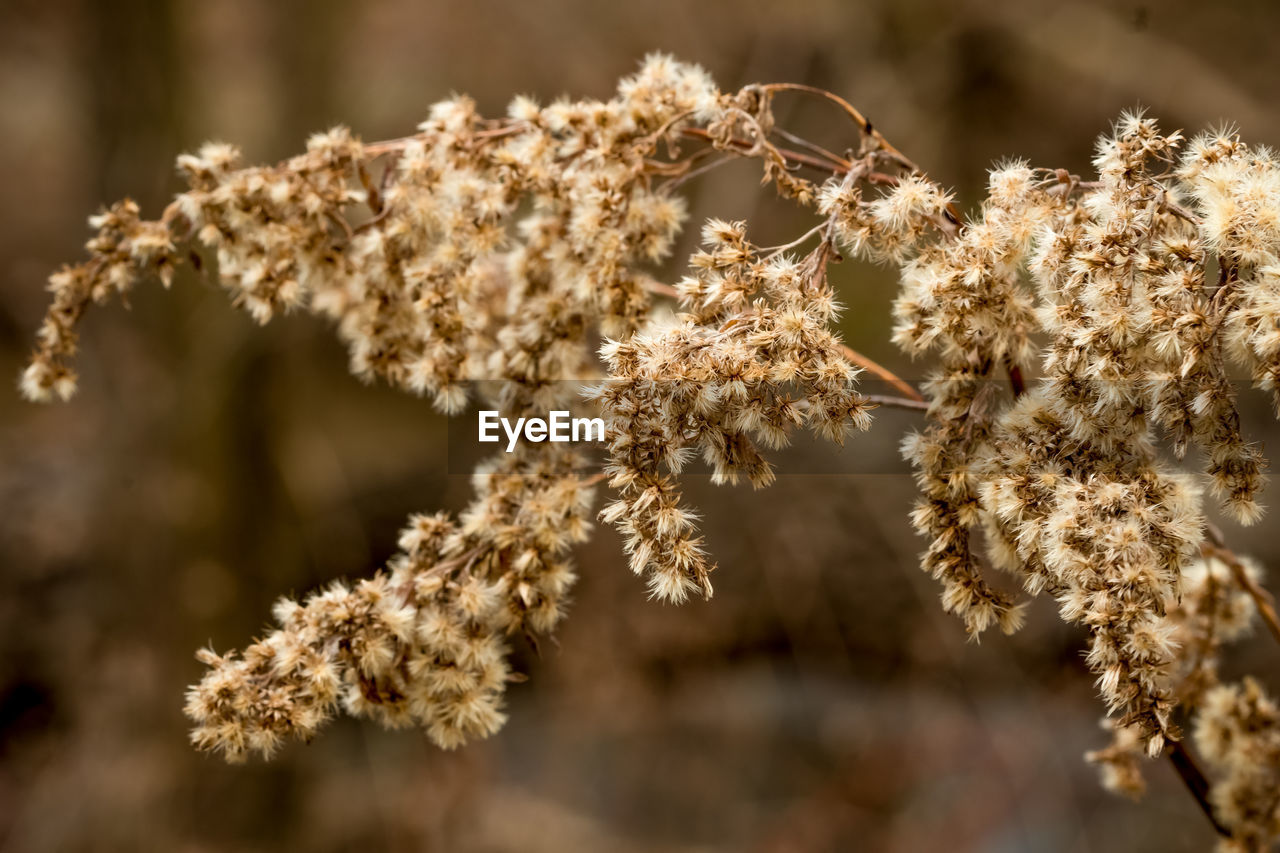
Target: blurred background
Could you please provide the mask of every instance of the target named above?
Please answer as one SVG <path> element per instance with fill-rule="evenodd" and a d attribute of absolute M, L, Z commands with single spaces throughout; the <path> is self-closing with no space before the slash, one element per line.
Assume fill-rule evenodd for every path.
<path fill-rule="evenodd" d="M 915 561 L 920 546 L 905 521 L 913 491 L 895 447 L 911 416 L 889 412 L 843 450 L 797 447 L 772 490 L 755 493 L 690 482 L 720 568 L 715 601 L 676 608 L 649 603 L 608 529 L 579 551 L 581 581 L 557 644 L 514 652 L 529 681 L 510 690 L 510 725 L 489 741 L 444 754 L 414 731 L 389 732 L 344 717 L 309 746 L 291 745 L 273 762 L 230 767 L 187 748 L 182 691 L 200 675 L 196 647 L 238 648 L 265 626 L 275 597 L 370 572 L 392 554 L 397 531 L 410 511 L 461 508 L 470 493 L 466 475 L 448 462 L 446 424 L 421 401 L 349 377 L 343 351 L 323 323 L 288 317 L 262 329 L 230 308 L 217 285 L 187 271 L 169 292 L 143 285 L 129 305 L 94 311 L 83 327 L 82 392 L 68 405 L 37 407 L 0 395 L 0 850 L 212 850 L 1157 851 L 1207 849 L 1213 836 L 1164 761 L 1149 766 L 1149 796 L 1136 806 L 1102 793 L 1081 753 L 1104 744 L 1099 705 L 1079 654 L 1083 638 L 1039 601 L 1024 632 L 969 645 Z M 1167 128 L 1197 129 L 1230 119 L 1251 142 L 1279 144 L 1274 4 L 916 0 L 691 3 L 687 0 L 416 3 L 400 0 L 119 0 L 3 0 L 0 20 L 0 376 L 17 377 L 45 304 L 44 277 L 61 262 L 79 258 L 87 213 L 128 194 L 153 216 L 179 188 L 170 163 L 210 137 L 240 143 L 249 161 L 275 161 L 300 149 L 307 133 L 342 121 L 368 141 L 410 133 L 433 100 L 464 90 L 495 115 L 513 94 L 603 96 L 652 49 L 703 64 L 726 90 L 754 81 L 799 81 L 832 89 L 856 103 L 894 143 L 974 204 L 989 165 L 1009 154 L 1085 172 L 1094 138 L 1125 108 L 1145 103 Z M 783 242 L 809 226 L 758 188 L 756 165 L 720 169 L 690 188 L 692 216 L 749 216 L 762 242 Z M 913 377 L 885 338 L 893 275 L 848 263 L 836 270 L 851 344 Z M 819 104 L 782 103 L 786 124 L 837 150 L 851 142 L 842 121 Z M 1252 670 L 1277 689 L 1276 652 L 1261 635 L 1240 646 L 1228 671 Z M 1228 537 L 1280 573 L 1274 517 Z M 1247 424 L 1254 438 L 1276 444 L 1266 400 L 1247 393 Z"/>

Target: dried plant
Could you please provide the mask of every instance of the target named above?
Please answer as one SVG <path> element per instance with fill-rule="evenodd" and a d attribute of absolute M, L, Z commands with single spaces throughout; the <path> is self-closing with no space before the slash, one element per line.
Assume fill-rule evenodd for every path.
<path fill-rule="evenodd" d="M 868 426 L 878 405 L 919 410 L 927 422 L 902 443 L 921 490 L 911 521 L 927 542 L 921 566 L 941 583 L 941 602 L 974 637 L 994 625 L 1011 634 L 1023 623 L 1025 602 L 988 567 L 1009 573 L 1028 596 L 1052 595 L 1063 619 L 1089 630 L 1088 662 L 1109 715 L 1112 745 L 1091 753 L 1110 789 L 1140 794 L 1144 756 L 1167 755 L 1230 849 L 1259 849 L 1280 834 L 1280 714 L 1257 682 L 1221 683 L 1217 661 L 1257 613 L 1279 640 L 1280 626 L 1257 567 L 1234 554 L 1205 519 L 1205 490 L 1241 525 L 1258 520 L 1265 459 L 1242 434 L 1227 358 L 1280 400 L 1280 165 L 1226 129 L 1186 140 L 1141 114 L 1125 114 L 1096 147 L 1094 180 L 1012 161 L 991 171 L 986 199 L 966 221 L 949 195 L 836 94 L 795 84 L 754 85 L 723 94 L 699 68 L 654 56 L 607 101 L 513 102 L 505 119 L 484 119 L 466 97 L 438 103 L 414 136 L 366 145 L 341 128 L 311 138 L 306 153 L 273 167 L 243 167 L 234 147 L 213 143 L 177 162 L 190 186 L 153 222 L 126 200 L 91 219 L 90 259 L 51 277 L 53 300 L 20 386 L 30 399 L 71 396 L 77 325 L 84 311 L 153 274 L 167 286 L 193 246 L 207 247 L 233 300 L 261 323 L 295 308 L 330 317 L 349 348 L 352 372 L 427 396 L 439 410 L 456 415 L 474 394 L 512 418 L 559 408 L 593 409 L 607 421 L 607 463 L 595 474 L 579 451 L 531 443 L 480 466 L 471 505 L 457 517 L 414 516 L 389 567 L 368 579 L 276 605 L 277 629 L 239 654 L 199 653 L 210 670 L 186 697 L 195 745 L 235 759 L 274 752 L 288 736 L 310 738 L 338 707 L 392 725 L 416 724 L 446 749 L 500 728 L 510 636 L 544 637 L 556 627 L 575 576 L 568 550 L 588 535 L 593 487 L 604 481 L 616 494 L 599 515 L 622 532 L 632 567 L 659 600 L 711 597 L 713 568 L 677 476 L 700 455 L 717 481 L 767 486 L 775 475 L 767 455 L 802 427 L 834 442 Z M 783 247 L 755 246 L 743 222 L 708 221 L 686 277 L 673 286 L 653 277 L 686 219 L 680 188 L 703 171 L 739 157 L 761 162 L 764 182 L 819 217 L 810 231 Z M 832 327 L 840 305 L 825 272 L 844 255 L 899 268 L 892 340 L 933 367 L 920 391 L 847 346 Z M 779 95 L 820 97 L 853 126 L 857 142 L 840 155 L 775 126 L 772 103 Z M 1177 721 L 1190 719 L 1197 747 L 1216 774 L 1212 786 L 1186 748 Z M 856 379 L 867 370 L 892 384 L 897 396 L 861 394 Z"/>

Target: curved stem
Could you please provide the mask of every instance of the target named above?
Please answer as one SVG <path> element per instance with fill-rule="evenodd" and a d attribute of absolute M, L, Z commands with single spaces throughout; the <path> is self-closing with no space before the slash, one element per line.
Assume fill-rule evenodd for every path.
<path fill-rule="evenodd" d="M 916 403 L 925 403 L 924 398 L 919 391 L 891 371 L 869 358 L 841 343 L 842 350 L 846 358 L 851 362 L 873 373 L 888 382 Z"/>
<path fill-rule="evenodd" d="M 845 99 L 829 91 L 805 84 L 791 83 L 772 83 L 760 87 L 767 92 L 784 91 L 794 91 L 823 98 L 836 104 L 857 124 L 863 133 L 875 141 L 879 149 L 890 155 L 906 168 L 919 174 L 924 174 L 920 168 L 887 140 L 864 115 Z"/>
<path fill-rule="evenodd" d="M 1217 833 L 1222 837 L 1230 838 L 1232 834 L 1216 817 L 1208 798 L 1210 787 L 1207 780 L 1181 741 L 1169 741 L 1167 754 L 1179 777 Z"/>

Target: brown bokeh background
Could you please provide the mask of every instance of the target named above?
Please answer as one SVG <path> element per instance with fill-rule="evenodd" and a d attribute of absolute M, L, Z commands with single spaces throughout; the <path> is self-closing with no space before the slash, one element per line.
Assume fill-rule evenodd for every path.
<path fill-rule="evenodd" d="M 81 394 L 68 405 L 37 407 L 0 395 L 0 850 L 629 850 L 1152 851 L 1207 849 L 1212 834 L 1165 764 L 1150 765 L 1151 793 L 1136 806 L 1103 794 L 1080 754 L 1102 743 L 1099 704 L 1079 656 L 1083 637 L 1038 601 L 1022 634 L 966 644 L 958 622 L 941 612 L 906 521 L 913 486 L 893 459 L 909 415 L 889 412 L 843 450 L 803 446 L 789 453 L 778 485 L 762 493 L 692 484 L 720 568 L 715 601 L 672 608 L 648 602 L 607 529 L 580 550 L 581 583 L 556 645 L 515 651 L 529 681 L 510 690 L 510 724 L 492 740 L 443 754 L 419 736 L 342 718 L 310 746 L 291 745 L 273 763 L 231 767 L 188 750 L 181 692 L 201 673 L 193 649 L 239 647 L 264 626 L 274 597 L 369 572 L 387 558 L 408 512 L 461 507 L 470 487 L 447 453 L 446 424 L 421 401 L 352 380 L 331 331 L 303 317 L 261 328 L 230 308 L 216 284 L 186 272 L 168 293 L 150 284 L 85 323 Z M 208 137 L 238 141 L 251 161 L 274 161 L 299 149 L 307 133 L 343 121 L 368 140 L 406 134 L 436 98 L 466 90 L 493 114 L 515 93 L 605 96 L 648 50 L 664 50 L 707 67 L 724 88 L 777 79 L 822 85 L 855 101 L 893 141 L 973 204 L 988 165 L 1009 154 L 1085 171 L 1093 139 L 1123 108 L 1145 103 L 1167 126 L 1195 130 L 1229 118 L 1253 141 L 1279 143 L 1274 4 L 922 0 L 604 3 L 592 0 L 542 2 L 5 0 L 0 14 L 0 376 L 16 377 L 44 305 L 44 275 L 79 254 L 85 214 L 126 194 L 154 214 L 178 188 L 170 163 Z M 798 235 L 806 220 L 757 189 L 755 166 L 730 166 L 691 188 L 693 216 L 749 216 L 760 235 Z M 852 344 L 913 375 L 885 340 L 892 274 L 849 264 L 838 270 Z M 783 106 L 786 123 L 835 148 L 849 144 L 846 128 L 820 105 Z M 1243 644 L 1230 671 L 1254 670 L 1276 689 L 1275 654 L 1263 635 Z M 1280 572 L 1280 547 L 1270 520 L 1231 538 Z M 1262 441 L 1278 435 L 1263 398 L 1248 393 L 1249 429 Z"/>

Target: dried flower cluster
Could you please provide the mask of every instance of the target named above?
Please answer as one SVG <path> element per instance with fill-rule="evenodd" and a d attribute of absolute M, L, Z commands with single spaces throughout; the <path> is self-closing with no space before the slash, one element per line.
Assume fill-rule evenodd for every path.
<path fill-rule="evenodd" d="M 931 426 L 905 443 L 925 496 L 913 515 L 917 528 L 932 540 L 924 566 L 944 582 L 943 606 L 960 614 L 973 634 L 996 622 L 1008 632 L 1019 624 L 1019 609 L 982 579 L 969 540 L 976 527 L 986 530 L 996 564 L 1020 576 L 1028 593 L 1053 593 L 1066 620 L 1086 623 L 1094 636 L 1088 659 L 1111 711 L 1125 711 L 1123 725 L 1138 724 L 1156 754 L 1170 734 L 1168 669 L 1174 657 L 1164 612 L 1177 597 L 1182 571 L 1198 550 L 1203 526 L 1197 481 L 1159 460 L 1157 426 L 1181 454 L 1190 440 L 1207 451 L 1207 470 L 1225 508 L 1246 524 L 1257 518 L 1262 459 L 1240 435 L 1234 395 L 1213 329 L 1236 322 L 1236 303 L 1221 290 L 1255 285 L 1230 279 L 1210 294 L 1202 284 L 1206 248 L 1223 240 L 1177 203 L 1180 178 L 1195 185 L 1204 164 L 1233 140 L 1199 139 L 1175 174 L 1172 163 L 1180 136 L 1161 136 L 1152 120 L 1131 114 L 1098 147 L 1099 180 L 1086 188 L 1070 176 L 1047 177 L 1019 163 L 994 170 L 984 208 L 956 237 L 930 235 L 944 198 L 904 183 L 868 210 L 889 225 L 904 225 L 890 250 L 905 257 L 895 337 L 912 355 L 935 351 L 941 364 L 929 384 Z M 1025 363 L 1034 330 L 1047 334 L 1041 380 L 1010 404 L 991 379 L 999 366 Z"/>
<path fill-rule="evenodd" d="M 475 476 L 477 497 L 455 522 L 444 514 L 414 516 L 400 537 L 401 550 L 386 569 L 350 588 L 340 583 L 301 602 L 282 598 L 273 612 L 280 628 L 248 647 L 240 657 L 204 650 L 197 656 L 212 669 L 188 694 L 186 712 L 196 724 L 192 737 L 196 745 L 236 761 L 252 750 L 270 756 L 288 735 L 309 739 L 340 705 L 350 714 L 373 718 L 390 727 L 418 724 L 436 744 L 449 749 L 473 737 L 491 735 L 505 721 L 500 706 L 505 685 L 512 677 L 506 658 L 505 637 L 517 631 L 548 634 L 560 619 L 568 589 L 576 578 L 566 551 L 587 536 L 590 493 L 576 473 L 583 460 L 571 450 L 551 453 L 517 453 L 481 468 Z"/>
<path fill-rule="evenodd" d="M 650 591 L 659 599 L 681 602 L 693 591 L 711 597 L 710 572 L 690 512 L 680 507 L 680 491 L 674 477 L 698 452 L 713 471 L 713 483 L 737 483 L 741 478 L 760 488 L 773 481 L 774 471 L 759 449 L 785 446 L 789 431 L 801 425 L 839 443 L 849 428 L 869 428 L 869 401 L 852 388 L 857 370 L 848 362 L 829 326 L 837 306 L 824 278 L 825 254 L 815 253 L 799 264 L 783 253 L 764 260 L 746 238 L 744 223 L 713 220 L 703 230 L 704 249 L 690 259 L 695 273 L 676 286 L 682 301 L 692 307 L 680 322 L 661 332 L 637 334 L 602 348 L 611 378 L 594 394 L 607 416 L 610 485 L 619 490 L 619 499 L 605 509 L 601 518 L 616 523 L 625 537 L 633 572 L 648 575 Z"/>
<path fill-rule="evenodd" d="M 1220 846 L 1225 851 L 1266 850 L 1280 833 L 1280 811 L 1277 807 L 1277 789 L 1280 785 L 1280 709 L 1253 678 L 1245 678 L 1242 683 L 1218 686 L 1207 695 L 1194 732 L 1196 743 L 1208 762 L 1221 771 L 1222 777 L 1212 791 L 1211 800 L 1217 815 L 1230 830 L 1233 837 Z"/>
<path fill-rule="evenodd" d="M 1172 673 L 1173 689 L 1184 711 L 1202 709 L 1207 694 L 1220 686 L 1219 666 L 1222 647 L 1244 636 L 1252 629 L 1255 608 L 1248 592 L 1237 580 L 1227 562 L 1211 553 L 1185 567 L 1182 576 L 1182 597 L 1168 612 L 1166 622 L 1169 644 L 1180 651 Z M 1106 748 L 1088 753 L 1087 759 L 1101 766 L 1104 787 L 1136 799 L 1145 792 L 1146 786 L 1142 771 L 1145 740 L 1141 726 L 1124 724 L 1114 718 L 1103 720 L 1104 727 L 1112 732 L 1112 743 Z M 1262 572 L 1252 561 L 1237 561 L 1238 569 L 1256 584 Z"/>
<path fill-rule="evenodd" d="M 1139 114 L 1125 116 L 1097 146 L 1095 180 L 1012 161 L 992 170 L 986 198 L 966 222 L 951 198 L 839 96 L 795 84 L 755 85 L 724 95 L 700 69 L 654 56 L 607 101 L 513 102 L 506 118 L 487 120 L 462 96 L 436 105 L 415 136 L 365 146 L 342 128 L 312 138 L 305 154 L 273 167 L 242 167 L 233 147 L 212 144 L 178 162 L 191 187 L 152 223 L 127 200 L 94 218 L 89 260 L 52 276 L 53 301 L 20 387 L 32 399 L 71 395 L 77 324 L 85 308 L 154 273 L 167 285 L 190 245 L 209 248 L 234 301 L 262 322 L 294 308 L 329 316 L 350 348 L 352 372 L 428 396 L 442 412 L 460 412 L 478 379 L 488 401 L 512 417 L 567 406 L 591 406 L 608 422 L 605 470 L 590 477 L 579 453 L 542 443 L 481 467 L 474 503 L 456 519 L 416 516 L 401 539 L 402 553 L 373 578 L 277 606 L 279 628 L 238 655 L 200 654 L 211 670 L 188 695 L 196 745 L 231 757 L 272 752 L 286 736 L 309 737 L 338 707 L 394 725 L 417 723 L 442 747 L 494 732 L 501 723 L 508 637 L 552 631 L 574 576 L 566 552 L 587 534 L 591 485 L 605 478 L 617 494 L 600 515 L 623 533 L 632 568 L 661 600 L 711 595 L 711 564 L 677 476 L 700 456 L 718 482 L 768 485 L 775 473 L 766 455 L 802 428 L 839 443 L 881 404 L 923 410 L 928 422 L 903 442 L 922 493 L 911 520 L 928 542 L 921 565 L 942 584 L 941 602 L 974 637 L 991 626 L 1017 631 L 1026 606 L 985 564 L 1007 571 L 1028 595 L 1051 594 L 1063 618 L 1090 631 L 1087 659 L 1111 718 L 1112 745 L 1091 754 L 1111 789 L 1140 793 L 1142 756 L 1166 752 L 1231 849 L 1251 849 L 1280 834 L 1280 718 L 1256 682 L 1220 683 L 1217 659 L 1257 611 L 1280 638 L 1280 627 L 1256 568 L 1235 556 L 1205 522 L 1204 491 L 1240 524 L 1258 520 L 1265 459 L 1241 433 L 1228 358 L 1280 398 L 1280 164 L 1227 131 L 1186 140 Z M 741 156 L 761 162 L 765 184 L 821 217 L 812 231 L 776 249 L 753 245 L 742 222 L 709 221 L 686 278 L 671 287 L 652 278 L 686 218 L 678 188 L 701 171 Z M 922 393 L 844 345 L 832 328 L 839 306 L 825 271 L 844 254 L 900 268 L 893 340 L 909 355 L 932 360 Z M 841 156 L 775 127 L 771 103 L 780 92 L 817 95 L 851 119 L 859 141 Z M 1192 721 L 1196 745 L 1220 778 L 1211 789 L 1182 742 L 1177 715 Z M 890 381 L 903 397 L 863 395 L 855 384 L 864 369 Z M 654 295 L 673 300 L 677 314 L 651 310 Z M 1199 470 L 1167 460 L 1196 450 Z M 579 400 L 564 379 L 595 382 Z"/>

